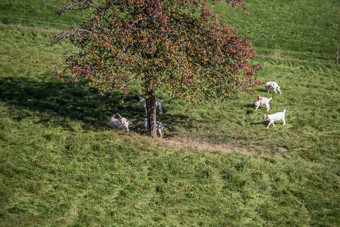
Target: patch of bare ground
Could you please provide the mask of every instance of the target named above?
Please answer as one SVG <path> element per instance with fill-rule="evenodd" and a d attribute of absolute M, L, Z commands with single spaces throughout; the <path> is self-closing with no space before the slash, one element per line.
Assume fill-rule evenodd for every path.
<path fill-rule="evenodd" d="M 240 152 L 238 153 L 249 154 L 259 154 L 261 149 L 260 147 L 248 147 L 240 145 L 234 144 L 215 144 L 207 142 L 195 140 L 188 138 L 172 137 L 174 138 L 166 138 L 162 140 L 157 140 L 156 145 L 159 147 L 165 147 L 177 149 L 183 149 L 192 150 L 200 152 L 209 152 L 218 151 L 223 153 Z"/>

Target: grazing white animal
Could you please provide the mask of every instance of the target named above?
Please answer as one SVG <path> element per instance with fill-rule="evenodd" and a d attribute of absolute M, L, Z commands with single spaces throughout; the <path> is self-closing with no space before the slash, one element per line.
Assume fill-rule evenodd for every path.
<path fill-rule="evenodd" d="M 132 124 L 131 121 L 130 121 L 126 118 L 122 117 L 119 113 L 114 114 L 111 118 L 110 121 L 111 126 L 114 128 L 114 129 L 122 127 L 126 129 L 127 132 L 129 132 L 129 124 Z"/>
<path fill-rule="evenodd" d="M 157 121 L 156 122 L 156 130 L 160 136 L 160 138 L 163 138 L 164 134 L 164 127 L 162 126 L 166 125 L 161 122 Z M 148 127 L 147 118 L 144 119 L 144 125 L 146 129 Z"/>
<path fill-rule="evenodd" d="M 274 122 L 277 121 L 278 121 L 282 120 L 283 122 L 283 126 L 287 125 L 286 124 L 285 117 L 286 110 L 285 108 L 283 112 L 279 112 L 269 115 L 270 114 L 265 114 L 264 117 L 265 120 L 269 120 L 269 125 L 268 123 L 267 130 L 272 123 L 275 128 L 275 126 Z"/>
<path fill-rule="evenodd" d="M 280 87 L 277 83 L 278 82 L 267 82 L 265 85 L 265 87 L 268 93 L 269 93 L 270 90 L 274 91 L 275 94 L 277 94 L 277 90 L 281 96 L 281 92 Z"/>
<path fill-rule="evenodd" d="M 272 98 L 268 98 L 259 96 L 258 95 L 255 99 L 254 103 L 255 107 L 255 112 L 261 105 L 265 105 L 267 109 L 268 112 L 270 110 L 270 106 L 269 103 L 271 99 L 272 101 Z"/>
<path fill-rule="evenodd" d="M 146 99 L 141 97 L 139 94 L 137 94 L 133 97 L 137 99 L 144 108 L 147 115 L 146 100 Z M 163 100 L 161 99 L 156 98 L 155 103 L 156 101 L 156 107 L 160 108 L 159 109 L 159 113 L 162 115 L 163 113 L 162 108 L 162 104 Z"/>

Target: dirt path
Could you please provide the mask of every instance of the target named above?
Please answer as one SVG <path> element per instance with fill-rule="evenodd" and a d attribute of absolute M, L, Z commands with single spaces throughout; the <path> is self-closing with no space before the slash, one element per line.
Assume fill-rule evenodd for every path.
<path fill-rule="evenodd" d="M 175 149 L 181 148 L 189 150 L 193 150 L 201 152 L 207 152 L 217 151 L 225 153 L 238 152 L 246 154 L 257 154 L 260 148 L 251 148 L 233 144 L 214 144 L 206 142 L 199 141 L 188 138 L 172 137 L 174 138 L 166 138 L 161 140 L 157 140 L 156 145 L 160 147 L 162 147 L 177 148 Z"/>

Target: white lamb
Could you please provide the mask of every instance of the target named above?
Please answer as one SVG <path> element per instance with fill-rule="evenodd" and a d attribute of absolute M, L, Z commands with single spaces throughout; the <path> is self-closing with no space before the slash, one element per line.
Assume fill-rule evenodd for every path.
<path fill-rule="evenodd" d="M 270 115 L 266 114 L 264 115 L 264 119 L 267 120 L 269 120 L 269 125 L 268 123 L 267 130 L 272 123 L 275 128 L 275 126 L 274 122 L 277 121 L 278 121 L 282 120 L 283 122 L 283 126 L 287 125 L 286 124 L 285 117 L 286 110 L 285 108 L 283 112 L 278 112 Z"/>
<path fill-rule="evenodd" d="M 111 117 L 110 122 L 111 125 L 114 129 L 122 127 L 126 129 L 127 132 L 129 132 L 129 124 L 132 124 L 128 119 L 123 117 L 118 113 L 115 114 Z"/>
<path fill-rule="evenodd" d="M 265 85 L 265 87 L 268 93 L 269 93 L 270 90 L 273 90 L 275 94 L 277 94 L 277 90 L 281 96 L 280 86 L 275 82 L 267 82 Z"/>
<path fill-rule="evenodd" d="M 146 100 L 146 99 L 141 97 L 139 94 L 137 94 L 133 97 L 137 99 L 144 108 L 147 115 Z M 156 104 L 156 108 L 157 107 L 159 108 L 159 112 L 162 116 L 163 113 L 162 108 L 162 104 L 163 100 L 161 99 L 156 98 L 155 100 Z"/>
<path fill-rule="evenodd" d="M 160 138 L 163 138 L 164 134 L 164 130 L 163 126 L 166 125 L 161 122 L 157 121 L 156 122 L 156 130 L 160 136 Z M 146 129 L 148 127 L 147 118 L 144 119 L 144 125 Z"/>
<path fill-rule="evenodd" d="M 270 106 L 269 103 L 271 99 L 272 101 L 272 98 L 268 98 L 259 96 L 258 95 L 255 99 L 254 103 L 255 107 L 255 112 L 261 105 L 265 105 L 267 109 L 268 112 L 270 110 Z"/>

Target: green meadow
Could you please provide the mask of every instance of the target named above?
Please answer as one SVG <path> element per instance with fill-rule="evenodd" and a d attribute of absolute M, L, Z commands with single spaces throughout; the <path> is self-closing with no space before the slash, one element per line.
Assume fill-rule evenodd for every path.
<path fill-rule="evenodd" d="M 60 60 L 65 47 L 61 45 L 51 45 L 51 39 L 55 33 L 78 23 L 80 19 L 76 15 L 54 16 L 55 9 L 49 1 L 29 0 L 0 0 L 0 226 L 340 226 L 340 101 L 340 80 L 339 67 L 336 63 L 336 48 L 340 39 L 340 3 L 335 0 L 263 0 L 245 1 L 251 14 L 222 3 L 214 6 L 214 10 L 232 27 L 244 36 L 251 35 L 254 48 L 258 54 L 252 61 L 261 65 L 261 70 L 255 75 L 262 81 L 277 81 L 281 87 L 282 95 L 266 92 L 263 85 L 257 87 L 254 94 L 238 95 L 225 102 L 194 105 L 175 100 L 158 90 L 157 97 L 164 99 L 163 114 L 157 118 L 165 124 L 165 139 L 153 139 L 147 136 L 143 124 L 145 111 L 132 96 L 143 89 L 136 84 L 131 87 L 131 92 L 122 104 L 122 94 L 118 91 L 110 97 L 99 95 L 89 88 L 59 80 L 52 76 L 54 64 Z M 262 118 L 266 111 L 263 105 L 255 113 L 253 102 L 256 95 L 273 97 L 269 114 L 287 109 L 286 116 L 287 126 L 278 121 L 275 127 L 266 128 L 267 122 Z M 128 133 L 123 130 L 113 130 L 109 123 L 110 117 L 118 112 L 133 122 Z"/>

